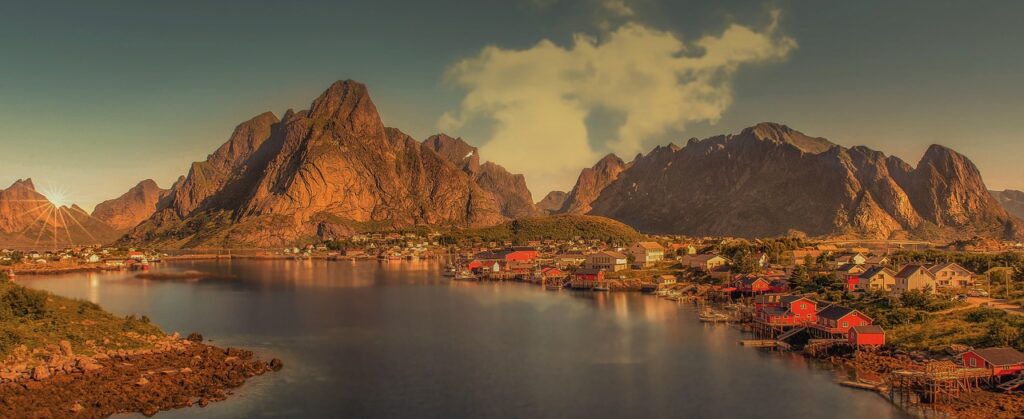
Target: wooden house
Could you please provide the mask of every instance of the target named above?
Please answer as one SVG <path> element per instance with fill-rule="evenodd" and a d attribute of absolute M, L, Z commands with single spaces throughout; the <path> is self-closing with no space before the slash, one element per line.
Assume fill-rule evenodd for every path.
<path fill-rule="evenodd" d="M 604 283 L 604 270 L 598 269 L 583 268 L 577 270 L 574 272 L 570 281 L 571 288 L 588 289 L 593 288 Z"/>
<path fill-rule="evenodd" d="M 1015 375 L 1024 370 L 1024 354 L 1012 348 L 1006 347 L 994 348 L 974 349 L 966 352 L 961 355 L 963 362 L 964 368 L 981 368 L 992 369 L 992 375 L 997 377 Z"/>
<path fill-rule="evenodd" d="M 882 327 L 875 325 L 866 325 L 864 326 L 857 326 L 851 327 L 848 336 L 848 343 L 855 347 L 869 347 L 876 348 L 885 345 L 885 333 Z"/>

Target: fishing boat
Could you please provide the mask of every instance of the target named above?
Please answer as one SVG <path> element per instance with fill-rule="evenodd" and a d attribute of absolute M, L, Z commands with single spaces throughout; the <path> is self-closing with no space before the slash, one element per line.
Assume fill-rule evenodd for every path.
<path fill-rule="evenodd" d="M 608 287 L 603 285 L 599 285 L 592 288 L 593 291 L 605 292 L 610 291 L 610 288 Z"/>
<path fill-rule="evenodd" d="M 545 289 L 551 291 L 556 291 L 560 290 L 565 286 L 560 282 L 554 282 L 545 285 Z"/>
<path fill-rule="evenodd" d="M 709 310 L 705 310 L 698 316 L 700 321 L 705 322 L 717 323 L 720 322 L 725 322 L 729 321 L 729 316 L 725 314 L 719 313 Z"/>
<path fill-rule="evenodd" d="M 454 266 L 449 265 L 444 269 L 443 276 L 448 277 L 454 277 L 456 276 L 458 271 L 457 270 Z"/>
<path fill-rule="evenodd" d="M 468 271 L 463 271 L 458 273 L 454 276 L 455 281 L 456 280 L 463 280 L 474 281 L 478 279 L 475 275 Z"/>

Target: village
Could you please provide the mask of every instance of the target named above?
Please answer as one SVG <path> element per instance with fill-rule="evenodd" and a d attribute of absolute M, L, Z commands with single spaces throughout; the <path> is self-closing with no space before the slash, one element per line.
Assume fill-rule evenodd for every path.
<path fill-rule="evenodd" d="M 47 251 L 0 250 L 0 270 L 7 275 L 71 272 L 77 270 L 147 270 L 150 264 L 163 261 L 238 258 L 267 259 L 373 260 L 383 263 L 405 260 L 438 260 L 445 276 L 457 281 L 512 281 L 534 284 L 546 290 L 566 292 L 642 292 L 696 309 L 696 320 L 738 327 L 750 337 L 736 343 L 773 351 L 796 351 L 817 359 L 829 359 L 865 373 L 841 384 L 879 392 L 895 402 L 941 406 L 968 394 L 1013 394 L 1024 387 L 1024 356 L 1019 328 L 1024 322 L 1024 290 L 1014 291 L 1013 283 L 1020 282 L 1024 260 L 1018 244 L 1010 243 L 996 251 L 931 246 L 920 243 L 815 243 L 800 239 L 773 239 L 751 242 L 740 239 L 649 236 L 627 243 L 578 238 L 555 240 L 456 240 L 439 233 L 374 233 L 351 236 L 343 242 L 332 241 L 273 250 L 235 250 L 171 255 L 157 251 L 96 246 Z"/>

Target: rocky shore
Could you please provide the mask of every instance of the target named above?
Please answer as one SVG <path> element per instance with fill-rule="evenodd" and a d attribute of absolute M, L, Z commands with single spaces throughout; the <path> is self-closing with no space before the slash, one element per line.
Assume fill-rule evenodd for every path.
<path fill-rule="evenodd" d="M 163 410 L 205 405 L 224 399 L 248 379 L 283 367 L 280 360 L 265 361 L 257 359 L 251 351 L 232 348 L 225 349 L 201 343 L 202 337 L 195 333 L 185 340 L 176 335 L 140 337 L 151 342 L 151 349 L 129 350 L 105 350 L 97 348 L 92 356 L 76 355 L 72 350 L 72 345 L 65 341 L 29 352 L 25 347 L 17 348 L 0 368 L 0 418 L 103 417 L 118 413 L 141 413 L 149 416 Z"/>
<path fill-rule="evenodd" d="M 980 389 L 962 394 L 958 397 L 946 403 L 924 404 L 905 406 L 911 414 L 916 413 L 920 416 L 926 416 L 926 412 L 932 416 L 936 413 L 958 418 L 1017 418 L 1024 417 L 1024 398 L 1017 394 L 1003 393 Z M 928 358 L 896 351 L 885 351 L 881 352 L 871 352 L 849 353 L 828 356 L 824 359 L 839 368 L 853 373 L 858 381 L 877 384 L 875 390 L 887 397 L 888 385 L 885 378 L 892 372 L 898 370 L 923 370 Z"/>

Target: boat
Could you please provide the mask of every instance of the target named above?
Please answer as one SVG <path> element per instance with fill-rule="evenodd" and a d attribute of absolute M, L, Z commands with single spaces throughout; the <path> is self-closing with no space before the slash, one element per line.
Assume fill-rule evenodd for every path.
<path fill-rule="evenodd" d="M 559 282 L 549 284 L 545 285 L 545 290 L 556 291 L 561 290 L 564 286 L 563 284 Z"/>
<path fill-rule="evenodd" d="M 458 273 L 454 276 L 455 281 L 456 280 L 465 280 L 474 281 L 478 279 L 477 277 L 468 271 L 463 271 Z"/>
<path fill-rule="evenodd" d="M 610 291 L 610 288 L 606 286 L 600 285 L 602 286 L 596 286 L 591 289 L 594 291 L 598 291 L 603 292 Z"/>
<path fill-rule="evenodd" d="M 728 322 L 730 319 L 728 315 L 714 312 L 710 310 L 705 310 L 698 316 L 700 321 L 705 322 L 717 323 L 720 322 Z"/>

